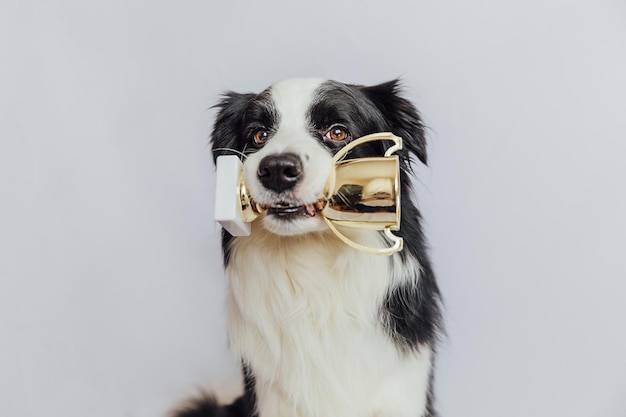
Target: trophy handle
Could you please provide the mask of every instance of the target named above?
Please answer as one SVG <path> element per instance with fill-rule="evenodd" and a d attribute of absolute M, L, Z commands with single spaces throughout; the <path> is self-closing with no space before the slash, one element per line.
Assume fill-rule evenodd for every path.
<path fill-rule="evenodd" d="M 402 139 L 392 133 L 388 132 L 381 132 L 364 136 L 357 139 L 349 143 L 344 147 L 336 153 L 333 159 L 334 164 L 335 164 L 345 157 L 347 153 L 357 146 L 367 142 L 382 140 L 389 140 L 394 142 L 394 145 L 387 149 L 384 155 L 385 157 L 389 157 L 393 153 L 397 151 L 402 149 Z"/>
<path fill-rule="evenodd" d="M 332 221 L 324 217 L 325 221 L 332 232 L 341 240 L 348 245 L 358 250 L 371 254 L 389 256 L 403 249 L 403 238 L 397 236 L 392 233 L 389 227 L 385 227 L 384 232 L 385 236 L 394 244 L 392 246 L 385 248 L 375 248 L 359 244 L 349 239 L 336 228 Z"/>

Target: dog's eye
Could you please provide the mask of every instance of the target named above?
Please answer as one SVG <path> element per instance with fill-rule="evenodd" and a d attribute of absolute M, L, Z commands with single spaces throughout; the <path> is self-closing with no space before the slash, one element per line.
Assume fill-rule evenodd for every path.
<path fill-rule="evenodd" d="M 346 128 L 340 125 L 336 125 L 332 127 L 324 134 L 324 138 L 334 141 L 344 141 L 349 138 L 349 134 Z"/>
<path fill-rule="evenodd" d="M 269 133 L 265 130 L 259 130 L 254 133 L 254 142 L 259 145 L 264 144 L 267 140 L 269 136 Z"/>

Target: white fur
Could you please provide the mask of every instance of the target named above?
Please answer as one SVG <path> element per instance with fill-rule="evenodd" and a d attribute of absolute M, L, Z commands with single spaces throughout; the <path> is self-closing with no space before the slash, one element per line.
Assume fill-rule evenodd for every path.
<path fill-rule="evenodd" d="M 228 270 L 230 281 L 228 300 L 229 327 L 232 346 L 235 352 L 254 368 L 260 416 L 291 417 L 393 417 L 422 416 L 425 404 L 431 357 L 429 347 L 424 347 L 417 353 L 400 353 L 380 326 L 378 308 L 389 284 L 389 258 L 367 255 L 350 248 L 327 232 L 288 237 L 277 237 L 255 224 L 251 237 L 237 239 L 232 249 L 232 258 L 246 261 L 232 263 Z M 380 244 L 377 234 L 363 233 L 351 236 L 362 243 L 371 245 Z"/>
<path fill-rule="evenodd" d="M 321 217 L 317 215 L 288 222 L 265 215 L 252 224 L 252 236 L 236 238 L 232 244 L 229 267 L 228 318 L 232 348 L 254 371 L 259 417 L 420 417 L 424 414 L 432 354 L 428 345 L 409 352 L 401 352 L 383 328 L 379 311 L 382 300 L 391 286 L 412 275 L 419 266 L 416 261 L 405 264 L 398 257 L 373 256 L 350 248 L 328 231 Z M 331 156 L 308 131 L 306 113 L 320 80 L 291 80 L 272 86 L 271 94 L 280 115 L 280 124 L 276 133 L 259 152 L 251 155 L 244 163 L 246 181 L 255 200 L 261 203 L 271 203 L 272 194 L 263 189 L 256 176 L 259 161 L 266 155 L 283 152 L 296 152 L 303 161 L 305 178 L 288 197 L 304 204 L 315 201 L 322 191 L 332 165 Z M 384 243 L 379 232 L 346 230 L 346 234 L 359 243 L 377 247 Z M 393 273 L 402 268 L 411 268 L 410 274 Z"/>

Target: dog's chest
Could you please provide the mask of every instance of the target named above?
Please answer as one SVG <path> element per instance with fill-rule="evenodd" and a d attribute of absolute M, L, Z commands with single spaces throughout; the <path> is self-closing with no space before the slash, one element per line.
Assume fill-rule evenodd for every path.
<path fill-rule="evenodd" d="M 301 238 L 272 241 L 262 234 L 254 235 L 235 243 L 228 269 L 230 286 L 228 304 L 230 337 L 233 349 L 252 366 L 256 378 L 260 408 L 264 403 L 264 398 L 275 403 L 276 392 L 281 392 L 290 400 L 284 402 L 283 406 L 308 409 L 310 413 L 291 410 L 292 415 L 324 414 L 331 411 L 322 409 L 331 402 L 333 413 L 342 408 L 341 401 L 354 412 L 356 400 L 362 402 L 375 397 L 379 386 L 386 375 L 400 363 L 399 354 L 379 323 L 380 306 L 390 281 L 389 258 L 364 254 L 350 249 L 331 235 L 317 234 Z M 273 410 L 281 414 L 289 411 Z"/>

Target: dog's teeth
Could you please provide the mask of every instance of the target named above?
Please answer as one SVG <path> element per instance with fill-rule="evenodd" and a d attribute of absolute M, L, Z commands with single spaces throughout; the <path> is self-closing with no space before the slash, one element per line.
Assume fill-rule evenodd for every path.
<path fill-rule="evenodd" d="M 311 216 L 315 216 L 316 210 L 314 204 L 308 204 L 305 206 L 306 210 L 307 214 L 308 214 Z"/>

